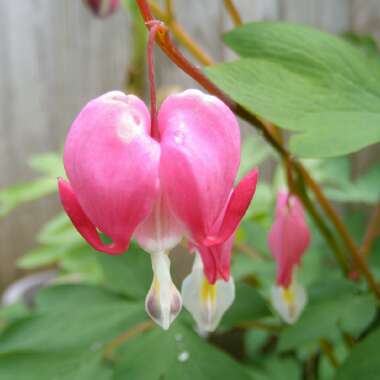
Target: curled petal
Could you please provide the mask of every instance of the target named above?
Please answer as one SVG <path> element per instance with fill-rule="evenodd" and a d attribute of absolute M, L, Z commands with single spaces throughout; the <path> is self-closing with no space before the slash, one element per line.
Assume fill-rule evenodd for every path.
<path fill-rule="evenodd" d="M 259 173 L 257 169 L 254 169 L 246 175 L 238 184 L 233 191 L 230 197 L 218 234 L 215 236 L 210 236 L 204 240 L 203 245 L 207 246 L 211 246 L 215 244 L 220 244 L 227 240 L 235 231 L 247 210 L 255 193 Z"/>
<path fill-rule="evenodd" d="M 227 282 L 219 280 L 214 284 L 210 284 L 204 275 L 202 261 L 197 253 L 191 274 L 184 279 L 181 292 L 184 306 L 192 315 L 201 331 L 211 332 L 215 330 L 227 309 L 231 306 L 235 297 L 235 288 L 232 276 Z"/>
<path fill-rule="evenodd" d="M 145 302 L 145 307 L 148 314 L 153 320 L 166 331 L 182 309 L 182 301 L 181 296 L 174 284 L 173 284 L 170 273 L 170 261 L 168 255 L 165 253 L 153 253 L 151 256 L 154 275 L 151 287 L 147 295 Z"/>
<path fill-rule="evenodd" d="M 214 284 L 218 279 L 222 279 L 225 281 L 229 281 L 230 275 L 230 265 L 233 242 L 234 242 L 234 234 L 228 238 L 228 240 L 221 244 L 217 244 L 209 247 L 201 245 L 197 247 L 203 263 L 204 273 L 207 279 L 210 284 Z"/>
<path fill-rule="evenodd" d="M 120 254 L 126 251 L 129 244 L 129 240 L 126 240 L 122 243 L 115 242 L 106 246 L 101 240 L 95 227 L 85 214 L 77 200 L 69 182 L 64 181 L 61 177 L 58 180 L 58 188 L 61 202 L 67 214 L 75 227 L 82 236 L 94 249 L 110 254 Z"/>
<path fill-rule="evenodd" d="M 307 294 L 305 288 L 300 284 L 295 281 L 287 288 L 281 286 L 273 285 L 271 295 L 271 301 L 274 308 L 285 322 L 291 324 L 295 323 L 299 318 L 307 302 Z"/>

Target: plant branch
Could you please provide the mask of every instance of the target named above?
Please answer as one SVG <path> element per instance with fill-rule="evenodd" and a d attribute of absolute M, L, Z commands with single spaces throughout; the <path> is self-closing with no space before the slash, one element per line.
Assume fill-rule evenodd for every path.
<path fill-rule="evenodd" d="M 281 157 L 292 160 L 294 170 L 298 171 L 303 177 L 306 183 L 314 193 L 323 210 L 329 217 L 341 237 L 359 269 L 364 275 L 368 284 L 380 301 L 380 289 L 368 267 L 366 262 L 360 254 L 358 249 L 346 229 L 335 210 L 327 199 L 318 185 L 312 178 L 306 169 L 300 162 L 296 161 L 286 149 L 272 134 L 270 130 L 264 122 L 259 118 L 248 111 L 240 105 L 236 103 L 212 82 L 194 65 L 186 59 L 174 44 L 169 36 L 167 27 L 162 26 L 161 31 L 157 33 L 156 41 L 168 58 L 209 92 L 218 97 L 225 103 L 239 116 L 250 123 L 262 132 L 265 138 L 277 151 Z M 149 6 L 147 0 L 135 0 L 139 8 L 148 28 L 150 23 L 154 19 Z"/>
<path fill-rule="evenodd" d="M 113 351 L 121 346 L 126 342 L 133 337 L 142 333 L 149 330 L 154 327 L 154 322 L 150 320 L 141 323 L 128 330 L 109 343 L 105 346 L 104 355 L 105 358 L 111 358 L 112 356 Z"/>
<path fill-rule="evenodd" d="M 296 165 L 308 186 L 314 193 L 318 201 L 336 228 L 349 251 L 357 267 L 364 275 L 369 286 L 379 300 L 380 300 L 380 289 L 372 273 L 371 272 L 365 259 L 360 253 L 358 248 L 331 204 L 323 193 L 321 189 L 308 172 L 299 162 Z"/>
<path fill-rule="evenodd" d="M 153 14 L 158 18 L 167 24 L 175 37 L 189 52 L 194 58 L 202 64 L 207 66 L 213 64 L 213 60 L 209 56 L 200 46 L 196 44 L 194 40 L 187 34 L 179 23 L 175 19 L 174 15 L 168 13 L 164 11 L 153 1 L 149 2 Z M 145 20 L 148 21 L 149 19 L 144 16 Z"/>
<path fill-rule="evenodd" d="M 268 324 L 261 321 L 244 321 L 246 322 L 241 322 L 236 325 L 237 328 L 246 329 L 256 329 L 264 331 L 276 333 L 280 332 L 283 328 L 283 326 L 281 325 Z"/>
<path fill-rule="evenodd" d="M 224 0 L 224 4 L 226 9 L 230 16 L 235 26 L 240 26 L 242 23 L 241 17 L 233 1 L 234 0 Z"/>
<path fill-rule="evenodd" d="M 333 368 L 338 368 L 339 366 L 339 362 L 335 355 L 333 347 L 331 344 L 331 343 L 324 339 L 321 339 L 320 342 L 320 346 L 322 351 L 329 361 Z"/>
<path fill-rule="evenodd" d="M 166 13 L 169 20 L 169 23 L 174 19 L 173 0 L 166 0 L 165 3 L 166 9 Z"/>
<path fill-rule="evenodd" d="M 378 203 L 376 207 L 375 207 L 368 223 L 365 235 L 362 244 L 360 248 L 360 253 L 362 257 L 366 258 L 368 257 L 371 250 L 373 244 L 375 240 L 378 235 L 378 230 L 380 223 L 380 203 Z"/>

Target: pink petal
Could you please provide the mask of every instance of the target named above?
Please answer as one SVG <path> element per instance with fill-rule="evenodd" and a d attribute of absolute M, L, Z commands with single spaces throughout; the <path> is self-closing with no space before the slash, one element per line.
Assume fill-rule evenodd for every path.
<path fill-rule="evenodd" d="M 292 273 L 295 266 L 299 265 L 302 257 L 309 245 L 310 241 L 310 232 L 305 220 L 302 206 L 297 198 L 293 196 L 288 199 L 288 194 L 281 192 L 278 196 L 277 202 L 276 219 L 269 234 L 268 243 L 271 251 L 277 262 L 278 267 L 277 274 L 277 284 L 287 288 L 290 284 L 292 280 Z"/>
<path fill-rule="evenodd" d="M 150 119 L 148 111 L 143 102 L 134 96 L 127 96 L 120 92 L 111 92 L 89 102 L 75 120 L 69 132 L 65 146 L 64 155 L 64 162 L 67 175 L 79 204 L 92 225 L 123 246 L 127 246 L 131 236 L 135 229 L 150 213 L 158 196 L 159 184 L 158 172 L 160 149 L 159 144 L 150 137 Z"/>
<path fill-rule="evenodd" d="M 238 226 L 248 208 L 255 193 L 259 173 L 257 169 L 254 169 L 246 175 L 238 184 L 233 191 L 229 200 L 222 224 L 217 235 L 206 238 L 203 244 L 207 246 L 216 244 L 220 244 L 227 240 L 231 236 Z"/>
<path fill-rule="evenodd" d="M 160 167 L 160 173 L 163 189 L 166 193 L 173 212 L 184 224 L 191 239 L 197 242 L 202 242 L 208 235 L 224 210 L 234 182 L 240 159 L 240 132 L 236 118 L 227 106 L 215 97 L 204 94 L 196 90 L 188 90 L 180 94 L 169 96 L 162 105 L 158 117 L 158 122 L 160 127 L 162 152 Z"/>
<path fill-rule="evenodd" d="M 228 240 L 221 244 L 211 246 L 211 247 L 202 246 L 198 246 L 197 248 L 200 254 L 203 264 L 204 269 L 204 273 L 207 278 L 209 283 L 213 284 L 219 279 L 223 279 L 224 281 L 228 281 L 230 277 L 230 265 L 233 242 L 234 242 L 234 234 L 228 238 Z"/>
<path fill-rule="evenodd" d="M 127 250 L 128 246 L 128 243 L 121 243 L 116 242 L 109 245 L 105 245 L 100 238 L 95 227 L 88 218 L 83 211 L 77 200 L 69 182 L 65 181 L 60 177 L 58 180 L 58 188 L 61 202 L 67 214 L 78 231 L 91 246 L 97 250 L 110 254 L 120 254 Z"/>

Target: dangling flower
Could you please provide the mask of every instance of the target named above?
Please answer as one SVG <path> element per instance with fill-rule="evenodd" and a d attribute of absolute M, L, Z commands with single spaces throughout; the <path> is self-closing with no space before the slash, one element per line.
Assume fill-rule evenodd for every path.
<path fill-rule="evenodd" d="M 239 128 L 235 117 L 226 105 L 216 98 L 196 90 L 188 90 L 182 93 L 170 96 L 164 101 L 158 114 L 157 130 L 152 131 L 149 113 L 144 103 L 133 95 L 126 95 L 117 91 L 108 93 L 88 103 L 75 120 L 68 134 L 64 152 L 64 164 L 69 181 L 59 180 L 59 191 L 63 206 L 74 225 L 88 243 L 98 250 L 110 254 L 121 254 L 126 251 L 132 236 L 151 255 L 154 279 L 146 300 L 146 309 L 150 316 L 165 329 L 169 326 L 181 309 L 181 298 L 170 277 L 170 263 L 168 253 L 185 236 L 199 249 L 208 281 L 212 285 L 219 277 L 228 282 L 230 247 L 226 255 L 222 247 L 229 241 L 249 205 L 254 194 L 257 180 L 257 170 L 253 170 L 233 189 L 240 158 L 240 143 Z M 99 235 L 98 230 L 112 239 L 112 244 L 104 244 Z"/>
<path fill-rule="evenodd" d="M 106 17 L 110 15 L 115 12 L 118 8 L 120 4 L 120 0 L 84 0 L 84 2 L 92 11 L 96 16 L 102 17 Z"/>
<path fill-rule="evenodd" d="M 302 257 L 309 245 L 310 241 L 310 232 L 306 222 L 302 206 L 297 197 L 285 191 L 280 191 L 277 198 L 275 221 L 270 231 L 268 241 L 270 249 L 277 263 L 277 272 L 276 285 L 273 286 L 272 293 L 272 304 L 286 322 L 291 323 L 295 322 L 298 318 L 306 302 L 306 292 L 302 286 L 296 282 L 293 275 L 294 269 L 300 265 Z"/>

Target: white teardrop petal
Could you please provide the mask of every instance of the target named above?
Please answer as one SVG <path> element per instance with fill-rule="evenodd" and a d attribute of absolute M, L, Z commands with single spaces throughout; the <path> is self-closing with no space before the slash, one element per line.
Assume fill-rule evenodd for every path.
<path fill-rule="evenodd" d="M 182 300 L 179 292 L 172 281 L 170 273 L 170 261 L 168 255 L 165 253 L 156 253 L 151 254 L 152 266 L 154 274 L 152 284 L 145 301 L 145 307 L 148 314 L 154 321 L 164 329 L 167 330 L 179 313 L 182 307 Z"/>
<path fill-rule="evenodd" d="M 209 283 L 203 272 L 203 265 L 198 254 L 196 255 L 192 271 L 183 281 L 181 290 L 183 303 L 186 308 L 192 315 L 201 331 L 211 332 L 215 330 L 227 309 L 231 306 L 235 297 L 235 286 L 232 277 L 226 282 L 218 279 L 214 285 Z"/>
<path fill-rule="evenodd" d="M 295 281 L 293 281 L 291 285 L 287 288 L 275 285 L 272 286 L 271 297 L 271 301 L 274 308 L 285 322 L 289 324 L 295 323 L 299 318 L 307 302 L 307 296 L 306 289 L 302 285 Z"/>

